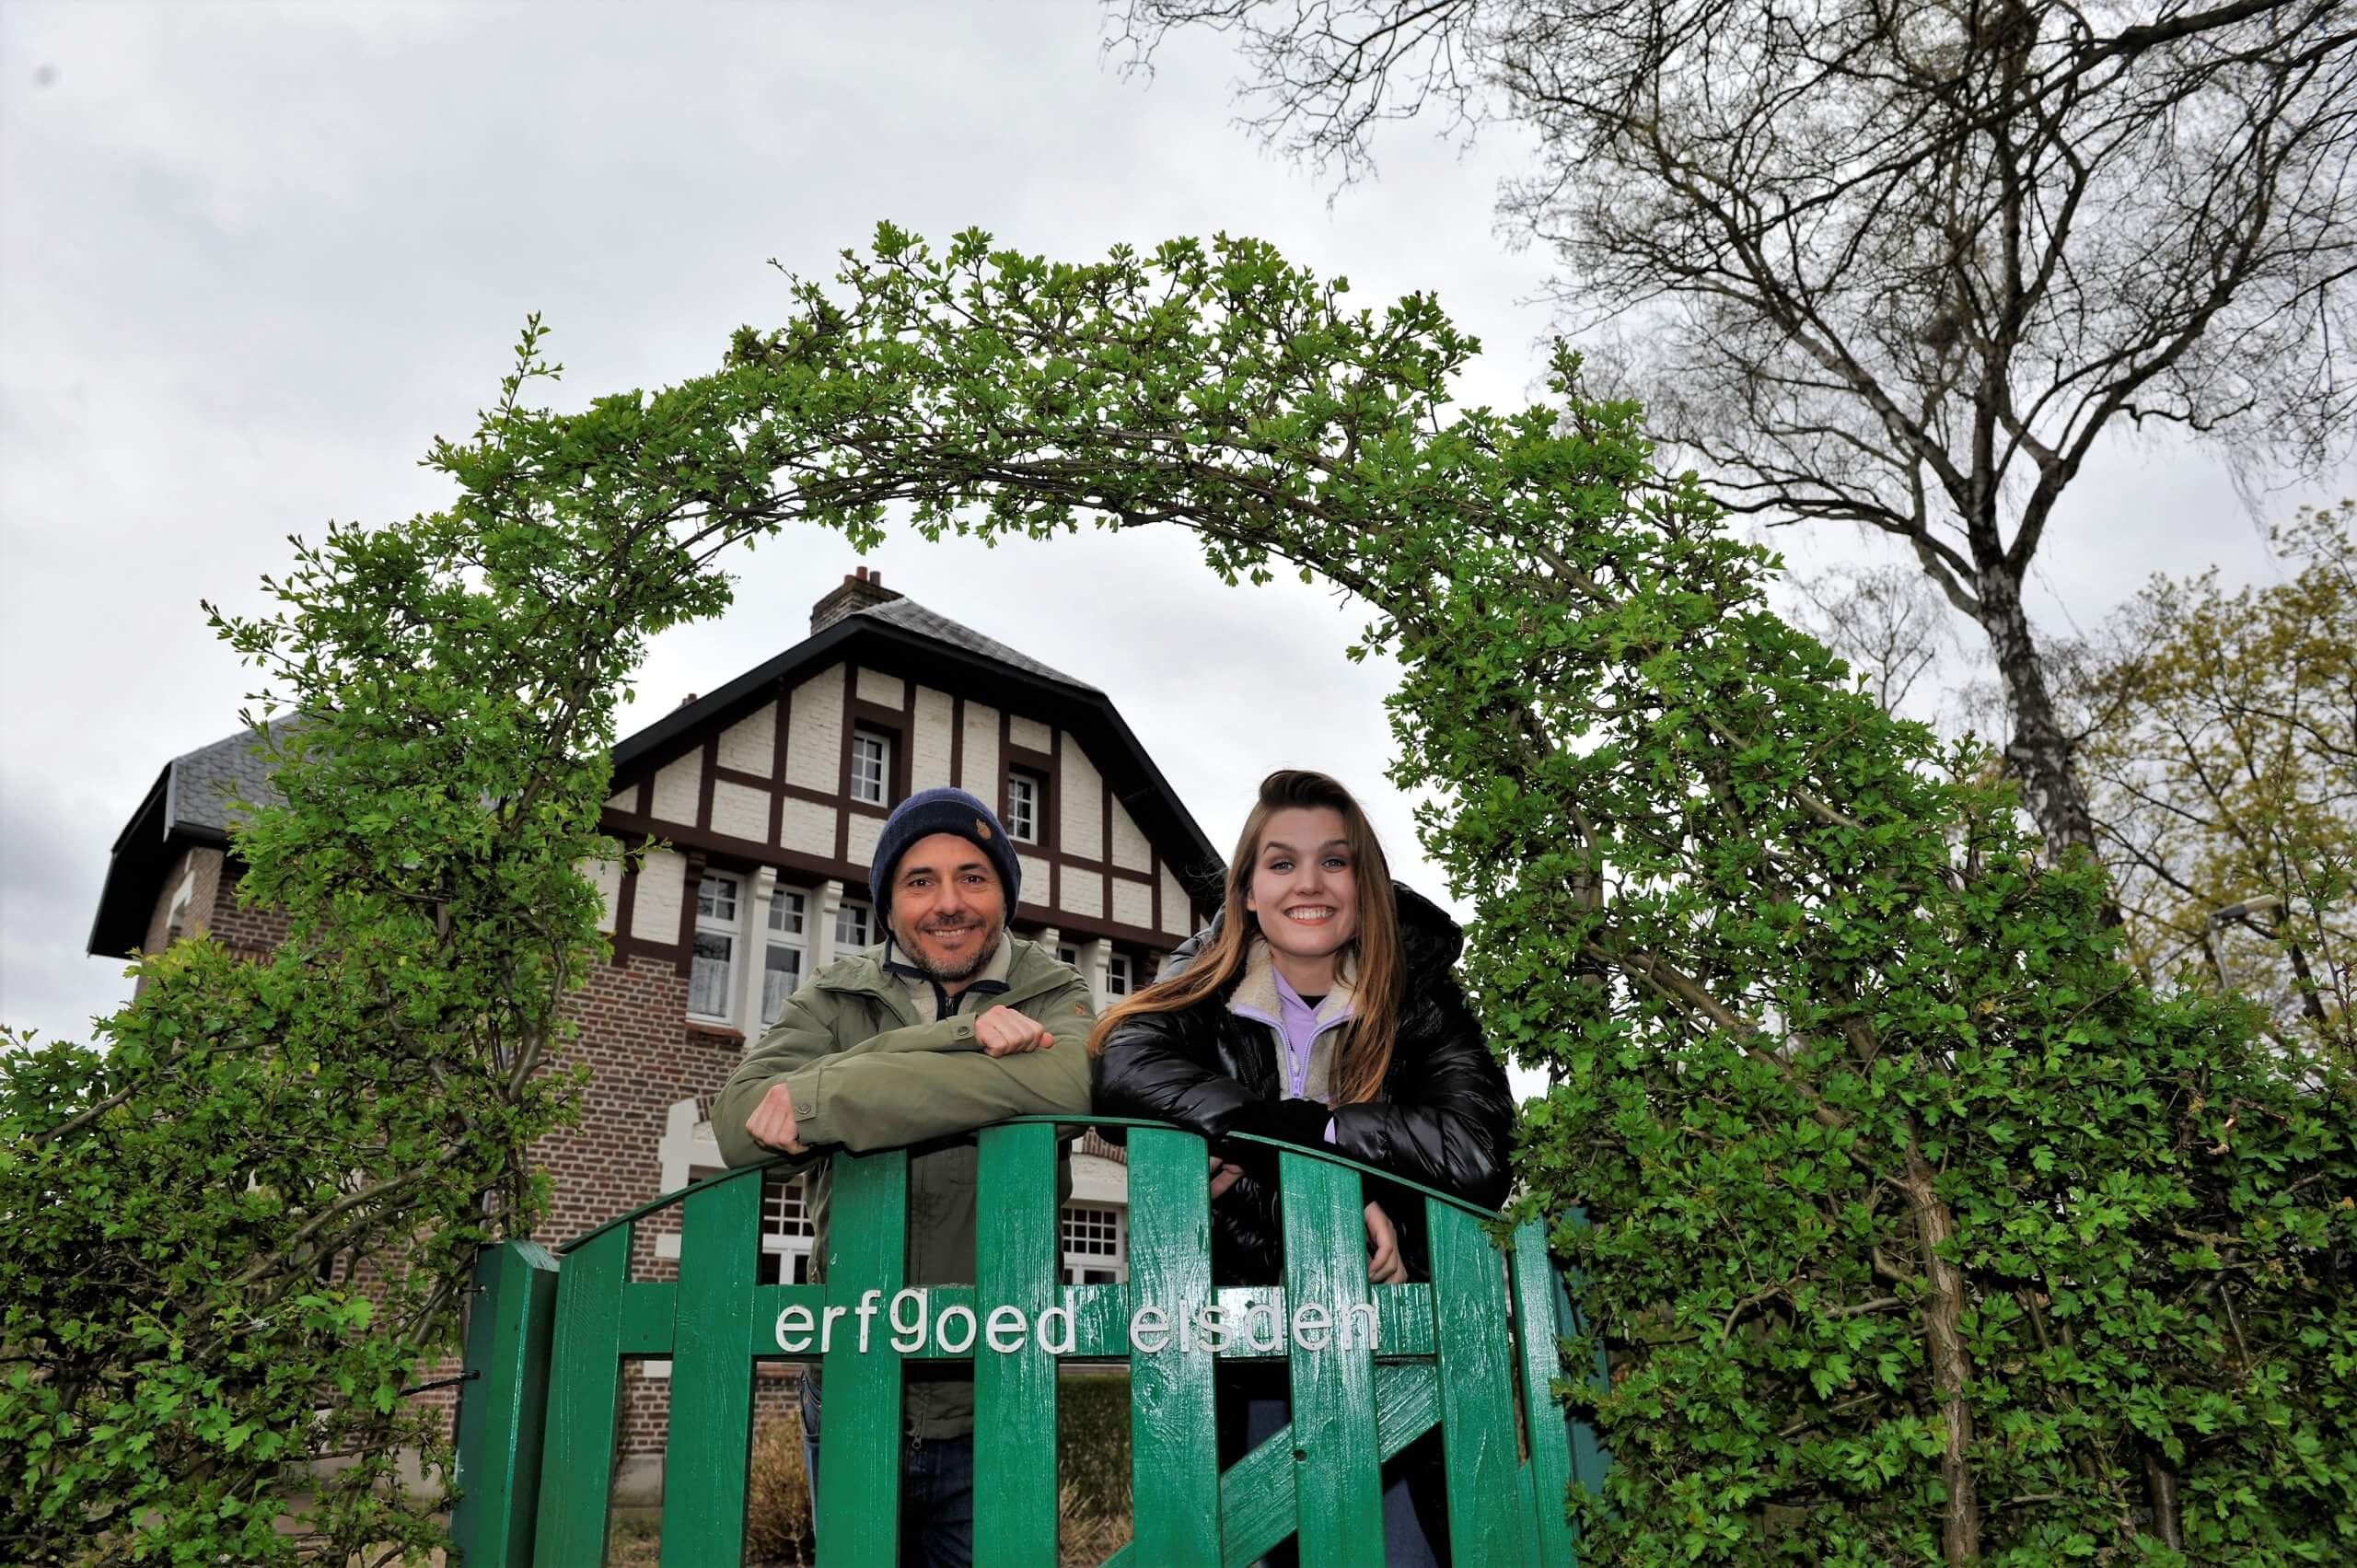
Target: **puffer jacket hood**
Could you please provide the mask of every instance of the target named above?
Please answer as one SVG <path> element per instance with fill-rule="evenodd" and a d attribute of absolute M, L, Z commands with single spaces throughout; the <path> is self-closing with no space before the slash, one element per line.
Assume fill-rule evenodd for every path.
<path fill-rule="evenodd" d="M 1391 1062 L 1377 1099 L 1332 1109 L 1330 1144 L 1320 1145 L 1376 1168 L 1493 1209 L 1506 1197 L 1513 1109 L 1504 1071 L 1489 1051 L 1453 972 L 1464 941 L 1455 922 L 1425 898 L 1395 883 L 1406 975 Z M 1257 1110 L 1284 1096 L 1276 1043 L 1266 1026 L 1229 1011 L 1228 989 L 1181 1011 L 1137 1015 L 1115 1028 L 1093 1065 L 1094 1106 L 1100 1114 L 1160 1119 L 1202 1134 L 1218 1150 L 1228 1134 L 1262 1121 Z M 1247 1171 L 1213 1207 L 1214 1275 L 1223 1283 L 1266 1283 L 1278 1278 L 1282 1260 L 1277 1185 L 1264 1145 L 1228 1143 Z M 1422 1203 L 1413 1194 L 1370 1180 L 1366 1196 L 1385 1204 L 1414 1267 L 1421 1265 Z M 1217 920 L 1171 954 L 1158 980 L 1181 972 L 1221 928 Z"/>

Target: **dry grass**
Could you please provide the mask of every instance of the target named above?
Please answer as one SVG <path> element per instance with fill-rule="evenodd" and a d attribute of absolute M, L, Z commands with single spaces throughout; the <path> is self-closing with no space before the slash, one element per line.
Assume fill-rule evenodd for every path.
<path fill-rule="evenodd" d="M 798 1419 L 789 1411 L 783 1420 L 756 1427 L 749 1479 L 745 1562 L 756 1568 L 797 1568 L 812 1561 L 812 1538 L 808 1492 Z M 1073 1488 L 1066 1486 L 1062 1495 L 1058 1536 L 1059 1563 L 1075 1568 L 1101 1563 L 1131 1541 L 1130 1518 L 1084 1513 Z M 658 1568 L 660 1558 L 660 1520 L 651 1516 L 617 1519 L 610 1533 L 608 1568 Z"/>

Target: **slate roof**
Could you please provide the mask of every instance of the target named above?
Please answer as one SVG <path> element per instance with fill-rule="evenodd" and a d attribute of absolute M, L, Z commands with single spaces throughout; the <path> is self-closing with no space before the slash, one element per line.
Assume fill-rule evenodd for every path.
<path fill-rule="evenodd" d="M 713 693 L 678 708 L 615 746 L 616 768 L 663 749 L 690 744 L 703 726 L 725 721 L 732 710 L 765 700 L 793 670 L 855 646 L 862 656 L 920 661 L 918 668 L 949 670 L 958 665 L 1046 722 L 1075 729 L 1088 747 L 1132 784 L 1120 796 L 1150 837 L 1174 850 L 1182 881 L 1200 875 L 1217 877 L 1218 854 L 1102 691 L 903 597 L 857 610 Z M 227 847 L 231 797 L 268 799 L 271 779 L 250 732 L 241 730 L 168 761 L 116 840 L 88 944 L 90 953 L 124 956 L 143 938 L 160 885 L 181 847 L 191 843 Z"/>
<path fill-rule="evenodd" d="M 1025 672 L 1097 693 L 1101 690 L 1056 669 L 903 597 L 865 607 L 851 613 L 870 617 L 1008 665 Z"/>
<path fill-rule="evenodd" d="M 258 738 L 250 731 L 243 730 L 175 758 L 165 769 L 166 802 L 162 830 L 168 835 L 179 829 L 208 831 L 225 841 L 230 821 L 232 798 L 263 801 L 273 793 L 270 772 L 259 749 Z"/>

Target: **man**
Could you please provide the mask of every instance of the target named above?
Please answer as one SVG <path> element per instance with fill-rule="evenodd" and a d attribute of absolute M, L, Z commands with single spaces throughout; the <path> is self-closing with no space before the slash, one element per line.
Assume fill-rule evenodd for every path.
<path fill-rule="evenodd" d="M 886 942 L 823 967 L 800 989 L 722 1089 L 711 1120 L 723 1154 L 731 1167 L 836 1146 L 862 1152 L 942 1138 L 1022 1113 L 1086 1116 L 1091 1084 L 1086 1045 L 1095 1015 L 1086 984 L 1051 953 L 1004 931 L 1020 892 L 1020 865 L 998 819 L 983 802 L 959 790 L 935 788 L 911 796 L 892 812 L 878 841 L 869 877 L 871 899 L 886 927 Z M 902 1562 L 961 1566 L 971 1562 L 973 1397 L 970 1365 L 912 1363 L 907 1369 L 901 1521 Z M 907 1280 L 911 1284 L 970 1283 L 975 1280 L 977 1152 L 970 1140 L 911 1158 Z M 819 1383 L 814 1368 L 804 1376 L 803 1411 L 815 1500 Z M 812 1173 L 819 1259 L 826 1253 L 826 1166 Z"/>

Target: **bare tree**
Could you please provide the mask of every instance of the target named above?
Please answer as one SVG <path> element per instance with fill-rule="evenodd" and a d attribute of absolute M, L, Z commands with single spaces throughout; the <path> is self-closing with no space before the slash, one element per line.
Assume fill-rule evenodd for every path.
<path fill-rule="evenodd" d="M 1927 676 L 1935 676 L 1944 656 L 1961 653 L 1945 600 L 1921 573 L 1893 563 L 1877 566 L 1837 565 L 1818 574 L 1788 577 L 1785 582 L 1797 602 L 1792 618 L 1848 661 L 1879 704 L 1893 714 L 1909 714 Z"/>
<path fill-rule="evenodd" d="M 1368 171 L 1369 135 L 1384 120 L 1437 112 L 1461 126 L 1510 119 L 1539 134 L 1537 167 L 1504 193 L 1508 226 L 1553 249 L 1567 320 L 1647 401 L 1657 432 L 1693 452 L 1727 505 L 1777 523 L 1847 520 L 1905 539 L 1931 580 L 1986 633 L 2011 720 L 2005 752 L 2051 845 L 2096 848 L 2096 827 L 2022 599 L 2023 583 L 2061 500 L 2107 432 L 2168 426 L 2218 441 L 2253 469 L 2316 470 L 2342 451 L 2352 405 L 2351 270 L 2357 265 L 2357 6 L 2345 0 L 2167 0 L 2145 6 L 2094 0 L 1112 0 L 1119 46 L 1143 63 L 1171 29 L 1198 25 L 1234 33 L 1248 59 L 1249 121 L 1270 139 L 1349 179 Z"/>

